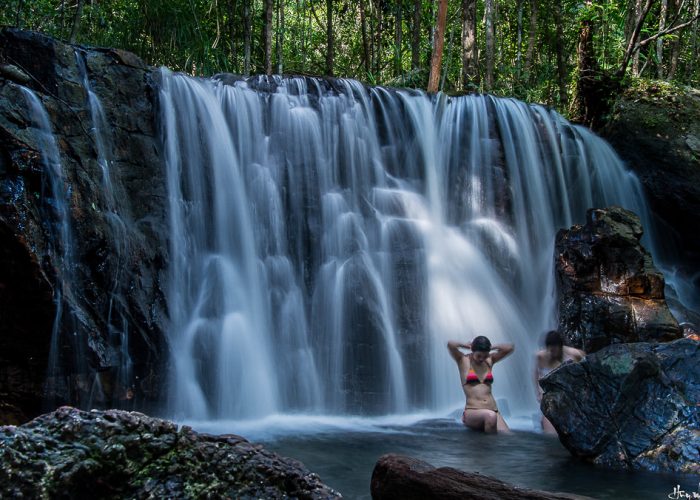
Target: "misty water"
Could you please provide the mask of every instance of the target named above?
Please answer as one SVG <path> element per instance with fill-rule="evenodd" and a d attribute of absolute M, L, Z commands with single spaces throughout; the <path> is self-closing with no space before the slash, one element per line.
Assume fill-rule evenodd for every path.
<path fill-rule="evenodd" d="M 478 335 L 516 344 L 516 353 L 501 365 L 496 387 L 514 415 L 536 411 L 531 362 L 542 332 L 557 325 L 552 245 L 557 230 L 584 220 L 587 208 L 622 204 L 649 221 L 639 182 L 624 166 L 607 143 L 544 107 L 488 96 L 434 97 L 415 91 L 365 87 L 356 81 L 295 78 L 262 78 L 225 84 L 216 79 L 197 79 L 162 70 L 161 127 L 168 174 L 171 237 L 170 292 L 172 367 L 168 413 L 177 419 L 246 419 L 287 412 L 307 412 L 331 415 L 378 415 L 447 410 L 463 399 L 445 343 L 450 339 L 468 340 Z"/>

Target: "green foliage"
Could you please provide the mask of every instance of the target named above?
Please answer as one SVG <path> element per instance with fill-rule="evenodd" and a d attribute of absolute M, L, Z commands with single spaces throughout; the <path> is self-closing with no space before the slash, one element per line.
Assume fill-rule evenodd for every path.
<path fill-rule="evenodd" d="M 594 29 L 593 45 L 598 68 L 611 74 L 619 66 L 627 45 L 628 19 L 633 0 L 498 0 L 495 21 L 495 84 L 488 90 L 481 81 L 462 82 L 462 0 L 449 0 L 440 88 L 446 92 L 477 91 L 516 97 L 553 106 L 565 114 L 575 92 L 577 77 L 577 49 L 582 23 L 589 23 Z M 85 0 L 76 41 L 80 44 L 117 47 L 135 52 L 150 64 L 167 66 L 190 74 L 207 75 L 223 71 L 242 73 L 244 66 L 244 2 L 250 6 L 251 38 L 251 67 L 254 72 L 263 72 L 264 0 Z M 412 35 L 415 3 L 411 0 L 364 0 L 367 38 L 363 44 L 360 1 L 333 0 L 334 75 L 355 78 L 367 83 L 425 88 L 432 45 L 431 35 L 437 12 L 436 2 L 429 0 L 419 2 L 421 19 L 419 44 L 420 68 L 412 69 Z M 273 69 L 280 63 L 285 74 L 323 74 L 326 69 L 326 0 L 274 0 L 272 43 Z M 70 38 L 77 7 L 77 0 L 7 0 L 0 14 L 0 24 L 41 31 L 63 40 Z M 681 83 L 697 85 L 700 72 L 698 57 L 700 35 L 697 24 L 663 37 L 665 52 L 663 63 L 668 74 L 673 44 L 678 44 L 674 78 Z M 482 76 L 486 68 L 484 9 L 484 0 L 477 0 L 477 42 L 479 49 L 479 71 Z M 645 76 L 657 76 L 656 43 L 649 43 L 639 54 L 637 68 Z M 531 65 L 526 67 L 532 1 L 537 1 L 538 13 Z M 642 39 L 658 32 L 659 5 L 652 9 L 642 32 Z M 558 68 L 557 45 L 563 48 L 563 69 Z M 557 31 L 555 10 L 557 6 L 561 9 L 561 25 Z M 678 19 L 687 19 L 690 7 L 686 6 Z M 368 45 L 369 61 L 364 60 L 364 43 Z M 561 84 L 568 102 L 561 102 Z M 280 61 L 276 49 L 277 42 L 281 44 Z M 566 79 L 560 83 L 559 74 L 563 70 Z M 396 29 L 399 20 L 400 43 Z"/>

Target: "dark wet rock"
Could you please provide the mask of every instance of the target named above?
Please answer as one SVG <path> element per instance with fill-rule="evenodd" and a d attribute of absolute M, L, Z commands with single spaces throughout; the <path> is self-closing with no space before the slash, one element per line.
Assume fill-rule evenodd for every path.
<path fill-rule="evenodd" d="M 159 399 L 167 355 L 164 334 L 167 315 L 164 297 L 167 255 L 167 202 L 164 166 L 157 147 L 155 74 L 136 56 L 119 50 L 74 47 L 37 33 L 4 28 L 0 34 L 0 277 L 0 422 L 17 423 L 40 414 L 39 400 L 110 407 L 130 404 L 127 388 L 142 408 Z M 68 206 L 76 257 L 70 281 L 65 280 L 67 266 L 62 257 L 63 242 L 56 243 L 56 203 L 42 159 L 41 142 L 21 86 L 32 89 L 48 112 L 68 190 Z M 104 107 L 107 164 L 113 191 L 107 193 L 104 170 L 98 162 L 98 145 L 86 91 L 76 58 L 83 58 L 90 86 Z M 60 369 L 48 375 L 50 337 L 58 305 L 62 311 L 56 353 Z"/>
<path fill-rule="evenodd" d="M 682 336 L 682 331 L 669 310 L 664 298 L 664 276 L 654 267 L 651 256 L 641 244 L 642 227 L 638 217 L 630 211 L 617 207 L 588 210 L 586 224 L 559 231 L 556 238 L 555 255 L 559 300 L 559 326 L 568 343 L 590 353 L 612 343 L 649 341 L 669 341 Z"/>
<path fill-rule="evenodd" d="M 380 457 L 373 471 L 371 482 L 371 492 L 373 500 L 387 500 L 391 499 L 414 500 L 432 499 L 437 500 L 462 500 L 466 499 L 493 500 L 506 498 L 515 500 L 560 499 L 583 499 L 587 497 L 521 488 L 481 474 L 464 472 L 450 467 L 436 468 L 429 464 L 420 460 L 400 455 L 389 454 Z"/>
<path fill-rule="evenodd" d="M 236 435 L 208 435 L 195 432 L 187 427 L 178 428 L 173 422 L 149 417 L 140 413 L 115 410 L 86 412 L 64 406 L 52 413 L 43 415 L 20 427 L 0 427 L 0 455 L 3 465 L 0 471 L 0 498 L 180 498 L 281 498 L 316 499 L 340 498 L 339 494 L 326 486 L 299 462 L 279 456 Z"/>
<path fill-rule="evenodd" d="M 620 156 L 637 175 L 642 183 L 651 208 L 658 218 L 659 225 L 657 238 L 664 261 L 673 262 L 677 273 L 694 281 L 695 308 L 700 307 L 700 232 L 695 229 L 700 211 L 700 91 L 678 87 L 664 82 L 640 83 L 641 88 L 631 88 L 621 95 L 601 133 L 613 146 Z"/>
<path fill-rule="evenodd" d="M 700 474 L 700 343 L 690 339 L 681 339 L 668 343 L 641 343 L 612 345 L 588 356 L 581 362 L 564 364 L 539 381 L 544 392 L 541 404 L 542 411 L 555 427 L 563 444 L 573 455 L 597 464 L 614 468 L 639 469 Z"/>

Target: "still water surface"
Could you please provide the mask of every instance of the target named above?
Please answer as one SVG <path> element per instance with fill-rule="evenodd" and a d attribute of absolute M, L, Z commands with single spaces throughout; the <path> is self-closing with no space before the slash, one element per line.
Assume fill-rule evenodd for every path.
<path fill-rule="evenodd" d="M 700 477 L 663 473 L 611 471 L 575 460 L 557 439 L 531 430 L 532 424 L 526 419 L 509 422 L 515 430 L 511 435 L 486 435 L 466 430 L 455 416 L 447 418 L 428 418 L 411 422 L 409 416 L 391 423 L 390 418 L 362 419 L 324 417 L 280 416 L 249 424 L 205 424 L 189 423 L 197 429 L 208 432 L 234 432 L 264 444 L 266 448 L 304 463 L 308 469 L 318 474 L 324 482 L 350 499 L 369 499 L 372 469 L 379 457 L 387 453 L 397 453 L 423 460 L 437 467 L 447 466 L 470 472 L 479 472 L 522 487 L 578 494 L 600 499 L 652 499 L 685 498 L 672 493 L 678 484 L 692 499 L 693 493 L 700 495 Z"/>

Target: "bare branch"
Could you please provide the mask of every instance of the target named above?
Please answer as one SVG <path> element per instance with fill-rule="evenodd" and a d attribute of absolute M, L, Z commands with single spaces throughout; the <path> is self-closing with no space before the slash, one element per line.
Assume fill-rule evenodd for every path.
<path fill-rule="evenodd" d="M 630 60 L 635 51 L 638 50 L 637 43 L 642 27 L 649 12 L 655 0 L 647 0 L 642 11 L 630 38 L 627 48 L 624 55 L 623 60 L 617 73 L 617 78 L 623 78 Z"/>
<path fill-rule="evenodd" d="M 654 40 L 658 38 L 669 34 L 684 28 L 691 24 L 696 20 L 700 19 L 700 14 L 695 16 L 688 21 L 682 24 L 669 28 L 647 38 L 637 43 L 635 50 L 638 50 Z"/>

